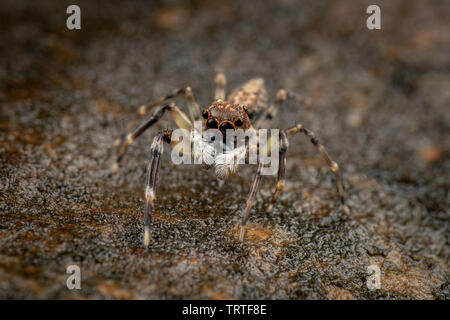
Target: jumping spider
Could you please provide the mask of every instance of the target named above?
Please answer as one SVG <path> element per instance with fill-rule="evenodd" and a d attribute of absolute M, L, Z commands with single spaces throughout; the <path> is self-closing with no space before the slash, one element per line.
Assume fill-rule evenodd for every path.
<path fill-rule="evenodd" d="M 203 119 L 204 129 L 218 129 L 224 137 L 227 129 L 241 129 L 245 130 L 262 128 L 265 123 L 275 117 L 283 103 L 289 98 L 294 98 L 308 106 L 311 101 L 282 89 L 278 91 L 275 101 L 268 106 L 266 89 L 262 78 L 252 79 L 233 91 L 225 101 L 226 76 L 220 72 L 215 78 L 215 101 L 201 113 L 190 86 L 178 89 L 156 101 L 148 105 L 141 106 L 135 121 L 141 116 L 145 115 L 148 110 L 157 106 L 150 118 L 137 128 L 126 135 L 118 156 L 112 168 L 113 173 L 117 171 L 119 164 L 131 143 L 146 130 L 159 120 L 166 111 L 170 112 L 174 121 L 180 129 L 193 130 L 193 121 Z M 305 134 L 320 153 L 332 171 L 335 175 L 337 188 L 344 211 L 348 213 L 348 208 L 344 202 L 344 194 L 337 163 L 332 160 L 313 132 L 306 128 L 301 123 L 279 131 L 279 160 L 276 189 L 266 212 L 271 212 L 276 201 L 284 186 L 286 159 L 288 144 L 287 137 L 299 133 Z M 160 161 L 163 150 L 163 141 L 173 147 L 172 134 L 173 130 L 166 129 L 161 131 L 154 137 L 151 147 L 151 161 L 149 165 L 146 192 L 145 191 L 146 202 L 144 231 L 144 245 L 148 247 L 152 219 L 153 203 L 155 199 Z M 245 232 L 245 225 L 249 217 L 261 179 L 261 170 L 264 166 L 258 159 L 258 167 L 248 197 L 241 222 L 240 233 L 240 240 L 243 241 Z M 188 109 L 189 117 L 173 103 L 165 103 L 170 99 L 184 94 Z M 226 167 L 225 172 L 219 170 L 216 162 L 216 172 L 220 178 L 225 178 L 234 171 L 234 167 Z M 121 141 L 119 140 L 114 144 L 119 145 Z M 128 126 L 128 132 L 132 126 Z"/>

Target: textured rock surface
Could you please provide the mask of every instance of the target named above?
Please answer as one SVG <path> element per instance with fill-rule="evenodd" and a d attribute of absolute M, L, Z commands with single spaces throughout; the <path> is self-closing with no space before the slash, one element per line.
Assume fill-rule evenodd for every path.
<path fill-rule="evenodd" d="M 160 298 L 379 299 L 449 299 L 449 196 L 450 54 L 448 1 L 391 1 L 382 5 L 382 31 L 368 31 L 365 26 L 367 2 L 342 1 L 304 2 L 286 0 L 263 5 L 244 0 L 233 4 L 211 0 L 149 5 L 138 1 L 112 5 L 81 0 L 82 31 L 68 31 L 65 27 L 67 1 L 2 1 L 0 8 L 0 298 Z M 165 154 L 160 179 L 151 249 L 142 248 L 144 189 L 150 142 L 157 128 L 150 130 L 132 146 L 116 176 L 107 176 L 115 152 L 111 146 L 140 106 L 179 86 L 191 85 L 202 107 L 212 101 L 214 72 L 223 71 L 228 75 L 228 90 L 254 76 L 264 77 L 272 99 L 279 87 L 310 95 L 314 100 L 311 114 L 293 102 L 283 109 L 276 123 L 285 128 L 299 120 L 314 131 L 343 170 L 351 217 L 346 217 L 339 207 L 333 176 L 308 140 L 299 136 L 290 142 L 286 188 L 272 214 L 263 213 L 276 181 L 265 176 L 249 224 L 246 244 L 237 241 L 237 228 L 255 167 L 247 167 L 221 187 L 211 172 L 188 166 L 175 167 Z M 82 290 L 70 291 L 66 288 L 66 265 L 79 264 L 82 271 Z M 378 265 L 382 270 L 381 290 L 369 291 L 365 285 L 368 265 Z M 174 125 L 166 119 L 158 128 Z"/>

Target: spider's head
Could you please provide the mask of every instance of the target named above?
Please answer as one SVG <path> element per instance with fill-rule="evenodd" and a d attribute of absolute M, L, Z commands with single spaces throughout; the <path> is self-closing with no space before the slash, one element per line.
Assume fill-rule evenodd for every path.
<path fill-rule="evenodd" d="M 205 129 L 217 129 L 221 131 L 222 135 L 226 135 L 226 130 L 231 129 L 235 130 L 239 129 L 246 130 L 250 128 L 251 124 L 250 120 L 248 115 L 246 106 L 241 104 L 229 104 L 229 103 L 218 98 L 213 104 L 208 107 L 203 111 L 202 116 L 205 122 Z"/>

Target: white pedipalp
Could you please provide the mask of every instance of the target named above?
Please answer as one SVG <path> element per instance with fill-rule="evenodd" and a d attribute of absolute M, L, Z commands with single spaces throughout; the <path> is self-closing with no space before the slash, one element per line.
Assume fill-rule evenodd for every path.
<path fill-rule="evenodd" d="M 240 147 L 231 149 L 226 149 L 225 152 L 218 154 L 215 158 L 215 173 L 219 179 L 226 179 L 229 175 L 234 173 L 237 171 L 239 163 L 241 163 L 241 160 L 244 159 L 246 150 L 244 145 Z"/>
<path fill-rule="evenodd" d="M 193 149 L 194 163 L 200 163 L 204 164 L 208 166 L 215 164 L 216 151 L 213 145 L 207 142 L 207 139 L 203 138 L 200 134 L 196 132 L 193 136 L 194 147 Z"/>

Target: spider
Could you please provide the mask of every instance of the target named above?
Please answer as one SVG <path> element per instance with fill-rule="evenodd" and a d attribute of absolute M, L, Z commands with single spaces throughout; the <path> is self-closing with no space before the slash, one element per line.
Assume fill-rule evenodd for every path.
<path fill-rule="evenodd" d="M 225 100 L 226 76 L 222 73 L 218 73 L 215 78 L 215 97 L 213 103 L 201 112 L 190 86 L 175 90 L 153 103 L 141 106 L 132 124 L 151 109 L 157 107 L 149 118 L 134 130 L 130 131 L 133 126 L 129 125 L 117 158 L 112 168 L 112 172 L 115 173 L 128 148 L 140 135 L 154 124 L 168 111 L 179 128 L 193 130 L 193 122 L 201 119 L 206 130 L 217 129 L 224 137 L 228 131 L 239 129 L 246 130 L 253 129 L 257 130 L 261 128 L 277 115 L 279 109 L 287 99 L 293 98 L 307 106 L 311 105 L 309 99 L 283 89 L 279 90 L 273 103 L 267 105 L 267 92 L 262 78 L 254 78 L 237 88 Z M 267 212 L 271 212 L 278 197 L 284 187 L 286 160 L 286 154 L 288 147 L 288 137 L 300 133 L 304 134 L 318 150 L 335 176 L 337 189 L 344 211 L 348 214 L 349 210 L 344 201 L 344 192 L 337 163 L 331 159 L 324 147 L 313 132 L 301 124 L 297 124 L 286 129 L 279 131 L 279 162 L 277 176 L 277 182 L 273 196 L 267 208 Z M 173 130 L 166 129 L 158 132 L 154 138 L 151 147 L 151 155 L 145 192 L 146 203 L 144 219 L 144 246 L 148 247 L 149 243 L 154 201 L 156 196 L 157 184 L 161 156 L 163 152 L 163 142 L 175 147 L 172 138 Z M 261 171 L 264 166 L 262 162 L 258 161 L 257 170 L 252 183 L 240 225 L 240 241 L 244 240 L 246 223 L 252 209 L 262 176 Z M 222 179 L 235 172 L 236 166 L 219 167 L 213 160 L 212 164 L 216 166 L 216 174 Z M 188 108 L 189 116 L 174 104 L 166 102 L 178 96 L 184 96 Z M 118 147 L 121 143 L 121 138 L 114 143 Z M 212 166 L 210 162 L 206 167 Z"/>

